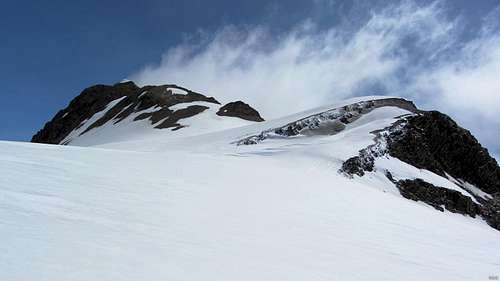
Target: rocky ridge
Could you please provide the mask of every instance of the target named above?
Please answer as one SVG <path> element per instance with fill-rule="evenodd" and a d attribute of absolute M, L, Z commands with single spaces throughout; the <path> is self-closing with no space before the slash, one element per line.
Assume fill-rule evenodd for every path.
<path fill-rule="evenodd" d="M 392 176 L 391 171 L 383 171 L 386 175 L 397 187 L 403 197 L 416 201 L 422 201 L 441 211 L 446 210 L 459 213 L 473 217 L 480 215 L 493 227 L 500 230 L 500 168 L 494 158 L 489 155 L 487 149 L 483 148 L 470 132 L 460 127 L 450 118 L 444 114 L 434 111 L 421 111 L 415 115 L 402 117 L 387 128 L 374 132 L 374 144 L 362 149 L 357 156 L 351 157 L 344 162 L 340 171 L 350 177 L 357 176 L 363 177 L 366 172 L 376 171 L 376 159 L 380 157 L 391 156 L 420 169 L 425 169 L 452 181 L 470 193 L 470 197 L 463 195 L 459 192 L 431 184 L 421 179 L 409 179 L 395 180 Z M 479 196 L 476 191 L 471 189 L 471 185 L 480 190 L 485 196 Z M 471 197 L 475 198 L 478 203 L 474 202 Z"/>
<path fill-rule="evenodd" d="M 358 102 L 329 110 L 321 113 L 312 115 L 290 123 L 280 127 L 266 130 L 258 134 L 247 137 L 237 142 L 238 145 L 247 145 L 256 144 L 270 138 L 282 138 L 291 137 L 299 135 L 333 135 L 345 129 L 346 125 L 351 123 L 375 109 L 386 106 L 393 106 L 405 109 L 411 112 L 418 112 L 418 110 L 412 102 L 401 98 L 387 98 L 385 99 L 373 100 Z"/>
<path fill-rule="evenodd" d="M 254 109 L 247 104 L 241 101 L 237 101 L 235 102 L 231 102 L 221 107 L 216 114 L 220 116 L 224 116 L 237 117 L 242 119 L 252 121 L 259 122 L 266 121 L 260 116 L 259 112 Z"/>
<path fill-rule="evenodd" d="M 107 123 L 117 124 L 132 116 L 134 121 L 144 120 L 146 119 L 150 121 L 152 128 L 178 130 L 186 126 L 180 120 L 191 117 L 201 113 L 208 109 L 208 105 L 221 105 L 216 99 L 173 84 L 157 86 L 148 86 L 140 87 L 131 81 L 111 85 L 95 85 L 84 90 L 81 94 L 71 101 L 68 107 L 58 112 L 51 121 L 47 122 L 44 127 L 33 136 L 31 142 L 54 144 L 68 144 L 71 140 L 67 139 L 69 134 L 79 128 L 97 114 L 106 110 L 103 115 L 85 128 L 80 134 L 84 134 Z M 263 121 L 259 113 L 247 104 L 240 101 L 224 105 L 225 111 L 219 116 L 230 116 L 252 121 Z M 186 107 L 172 110 L 172 106 L 185 103 Z"/>

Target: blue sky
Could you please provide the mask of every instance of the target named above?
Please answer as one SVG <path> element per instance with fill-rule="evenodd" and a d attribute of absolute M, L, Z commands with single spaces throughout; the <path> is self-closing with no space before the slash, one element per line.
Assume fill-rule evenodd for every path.
<path fill-rule="evenodd" d="M 257 1 L 250 1 L 246 4 L 233 1 L 223 1 L 213 4 L 208 1 L 88 1 L 17 1 L 3 0 L 0 12 L 0 33 L 2 40 L 0 47 L 0 77 L 3 85 L 0 96 L 2 107 L 0 117 L 3 121 L 0 127 L 0 139 L 17 140 L 28 140 L 32 134 L 59 109 L 63 107 L 84 88 L 97 83 L 115 83 L 146 64 L 157 61 L 165 50 L 201 28 L 211 30 L 228 23 L 242 24 L 255 22 L 268 12 L 268 4 Z"/>
<path fill-rule="evenodd" d="M 495 139 L 500 136 L 496 111 L 487 107 L 498 100 L 494 93 L 498 86 L 493 79 L 480 80 L 497 67 L 497 0 L 418 1 L 350 1 L 328 0 L 302 1 L 97 1 L 19 1 L 3 0 L 0 12 L 0 73 L 1 81 L 0 140 L 28 140 L 48 120 L 86 87 L 99 83 L 112 84 L 128 77 L 142 83 L 178 83 L 219 97 L 231 99 L 226 92 L 231 88 L 231 96 L 242 85 L 255 81 L 265 95 L 243 90 L 239 94 L 271 114 L 273 104 L 291 102 L 299 105 L 297 110 L 333 99 L 370 92 L 411 97 L 423 107 L 441 110 L 457 118 L 497 155 L 500 151 Z M 276 73 L 276 69 L 292 69 L 285 80 L 299 88 L 315 82 L 314 92 L 299 96 L 287 96 L 288 88 L 265 80 L 259 73 Z M 223 62 L 236 53 L 239 61 L 245 61 L 245 68 L 229 60 L 231 67 L 213 61 L 214 54 Z M 341 79 L 308 80 L 308 73 L 329 73 Z M 487 102 L 478 101 L 467 107 L 462 104 L 469 99 L 468 90 L 473 98 L 478 90 Z M 283 63 L 278 59 L 297 49 L 301 52 L 289 58 L 300 63 Z M 322 45 L 333 46 L 343 52 L 334 52 Z M 452 95 L 457 89 L 463 93 L 456 100 Z M 378 37 L 377 31 L 394 37 Z M 277 76 L 275 81 L 285 81 L 283 76 Z M 369 60 L 359 60 L 360 57 L 374 57 Z M 476 89 L 468 84 L 483 85 Z M 352 60 L 361 61 L 359 65 L 352 64 Z"/>

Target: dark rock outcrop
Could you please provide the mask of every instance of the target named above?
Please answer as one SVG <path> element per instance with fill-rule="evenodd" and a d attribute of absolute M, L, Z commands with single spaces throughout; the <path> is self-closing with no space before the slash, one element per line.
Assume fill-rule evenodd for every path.
<path fill-rule="evenodd" d="M 487 149 L 483 147 L 469 131 L 459 126 L 448 116 L 436 111 L 429 111 L 407 118 L 407 121 L 402 129 L 392 131 L 388 138 L 388 151 L 390 155 L 416 167 L 429 170 L 442 176 L 446 173 L 457 179 L 461 179 L 470 183 L 490 194 L 500 192 L 500 168 L 494 158 L 489 155 Z"/>
<path fill-rule="evenodd" d="M 88 127 L 83 133 L 100 126 L 114 119 L 114 124 L 118 123 L 135 112 L 139 112 L 149 108 L 156 107 L 159 109 L 152 112 L 140 114 L 134 121 L 150 118 L 152 124 L 158 124 L 154 126 L 159 129 L 168 128 L 173 128 L 181 126 L 177 123 L 180 119 L 193 116 L 208 108 L 203 106 L 191 106 L 179 113 L 169 109 L 169 107 L 178 104 L 200 101 L 210 103 L 221 104 L 212 97 L 207 97 L 203 95 L 175 85 L 164 85 L 160 86 L 146 86 L 140 89 L 133 95 L 127 96 L 111 109 L 107 111 L 105 115 Z M 186 92 L 186 94 L 174 94 L 171 89 L 178 89 Z M 157 123 L 163 120 L 163 122 Z"/>
<path fill-rule="evenodd" d="M 259 112 L 254 109 L 249 105 L 241 101 L 237 101 L 235 102 L 231 102 L 221 107 L 216 114 L 220 116 L 240 117 L 239 118 L 251 121 L 259 122 L 266 121 L 260 116 Z"/>
<path fill-rule="evenodd" d="M 347 174 L 348 175 L 356 175 L 361 177 L 365 175 L 365 172 L 372 172 L 374 169 L 374 162 L 375 160 L 373 156 L 369 156 L 365 157 L 361 156 L 355 156 L 350 158 L 343 163 L 340 171 Z"/>
<path fill-rule="evenodd" d="M 403 197 L 416 201 L 422 201 L 438 210 L 443 211 L 445 209 L 452 212 L 475 217 L 480 211 L 480 206 L 474 202 L 470 197 L 464 195 L 458 191 L 436 186 L 424 181 L 420 179 L 414 179 L 412 180 L 401 180 L 396 183 L 396 185 Z"/>
<path fill-rule="evenodd" d="M 394 123 L 390 126 L 381 130 L 370 132 L 375 135 L 373 144 L 359 151 L 357 156 L 354 156 L 344 161 L 341 167 L 338 172 L 342 173 L 348 177 L 352 177 L 356 175 L 361 177 L 365 175 L 365 172 L 371 172 L 375 170 L 375 161 L 377 157 L 382 157 L 388 153 L 385 143 L 387 143 L 387 136 L 393 131 L 401 131 L 401 125 L 405 119 L 399 119 Z M 390 171 L 386 171 L 386 175 L 388 172 L 390 175 Z M 395 182 L 391 178 L 391 181 Z"/>
<path fill-rule="evenodd" d="M 443 211 L 445 209 L 451 212 L 466 215 L 473 217 L 480 216 L 492 227 L 500 231 L 500 197 L 496 197 L 491 200 L 483 200 L 482 204 L 475 203 L 471 198 L 457 191 L 433 185 L 420 179 L 414 179 L 412 180 L 401 180 L 396 182 L 396 185 L 402 196 L 408 199 L 416 201 L 422 201 L 438 210 Z"/>
<path fill-rule="evenodd" d="M 500 230 L 500 195 L 498 194 L 497 194 L 490 200 L 483 201 L 481 208 L 481 216 L 487 221 L 489 225 L 498 230 Z"/>
<path fill-rule="evenodd" d="M 177 110 L 171 113 L 163 122 L 156 126 L 154 127 L 160 129 L 169 128 L 173 128 L 173 130 L 177 130 L 185 126 L 178 123 L 178 121 L 182 119 L 194 116 L 202 112 L 207 109 L 208 109 L 208 107 L 199 105 L 194 105 L 181 109 Z M 155 118 L 153 113 L 152 117 L 153 123 L 155 119 L 160 119 L 157 117 Z"/>

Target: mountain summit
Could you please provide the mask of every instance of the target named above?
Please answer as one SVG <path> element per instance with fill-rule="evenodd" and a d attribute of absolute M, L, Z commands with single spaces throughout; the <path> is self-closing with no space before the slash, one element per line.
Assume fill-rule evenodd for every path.
<path fill-rule="evenodd" d="M 87 88 L 69 104 L 67 108 L 58 112 L 51 121 L 32 138 L 32 142 L 55 144 L 69 144 L 82 136 L 91 135 L 93 139 L 105 127 L 105 134 L 112 133 L 115 141 L 131 130 L 138 130 L 137 126 L 142 126 L 142 129 L 167 129 L 174 131 L 190 126 L 182 121 L 188 118 L 193 117 L 211 109 L 218 109 L 217 116 L 228 116 L 256 122 L 265 121 L 257 111 L 241 101 L 232 102 L 221 107 L 219 102 L 215 98 L 206 96 L 176 85 L 147 86 L 139 87 L 130 81 L 111 86 L 105 85 L 98 85 Z M 219 129 L 227 128 L 224 123 L 215 121 L 214 126 L 220 126 Z"/>

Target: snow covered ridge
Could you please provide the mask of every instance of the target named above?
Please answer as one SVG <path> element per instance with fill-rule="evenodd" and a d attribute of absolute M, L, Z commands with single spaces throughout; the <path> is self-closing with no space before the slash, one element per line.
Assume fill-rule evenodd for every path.
<path fill-rule="evenodd" d="M 238 145 L 247 145 L 256 144 L 269 138 L 273 138 L 288 137 L 300 135 L 330 135 L 335 134 L 345 129 L 346 125 L 358 120 L 361 116 L 370 112 L 374 109 L 386 106 L 392 106 L 404 109 L 414 113 L 419 111 L 412 102 L 399 98 L 387 98 L 383 99 L 361 101 L 343 106 L 339 108 L 335 108 L 316 114 L 312 115 L 276 128 L 266 130 L 257 135 L 247 137 L 237 142 Z"/>
<path fill-rule="evenodd" d="M 183 120 L 192 117 L 212 108 L 217 116 L 221 116 L 221 119 L 232 117 L 250 121 L 263 121 L 258 112 L 243 102 L 230 103 L 222 107 L 215 98 L 206 96 L 176 85 L 147 86 L 139 87 L 132 82 L 123 82 L 112 86 L 102 85 L 93 86 L 86 89 L 70 103 L 66 109 L 62 110 L 33 137 L 32 142 L 56 144 L 68 144 L 91 131 L 95 133 L 96 129 L 103 127 L 108 131 L 119 131 L 133 130 L 139 127 L 150 129 L 168 129 L 175 131 L 189 126 Z M 117 127 L 127 127 L 127 129 L 119 128 Z"/>

